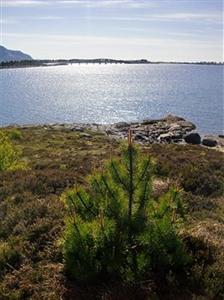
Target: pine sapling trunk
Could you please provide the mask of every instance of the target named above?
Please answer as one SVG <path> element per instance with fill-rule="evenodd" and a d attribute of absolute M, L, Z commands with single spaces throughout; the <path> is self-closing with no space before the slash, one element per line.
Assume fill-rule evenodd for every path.
<path fill-rule="evenodd" d="M 133 235 L 132 217 L 132 213 L 134 196 L 134 188 L 133 177 L 134 173 L 133 166 L 133 150 L 132 140 L 131 129 L 129 129 L 128 142 L 128 150 L 129 170 L 129 189 L 128 193 L 129 197 L 128 214 L 128 222 L 129 226 L 128 231 L 128 236 L 129 250 L 131 254 L 132 264 L 131 268 L 133 273 L 136 277 L 137 275 L 136 273 L 137 269 L 137 261 L 136 252 L 134 248 L 133 242 L 133 238 L 132 233 Z"/>
<path fill-rule="evenodd" d="M 128 232 L 129 242 L 131 246 L 132 223 L 132 214 L 133 196 L 133 151 L 131 135 L 131 130 L 129 130 L 128 148 L 129 160 L 129 192 L 128 190 L 129 197 L 128 214 L 129 234 Z"/>

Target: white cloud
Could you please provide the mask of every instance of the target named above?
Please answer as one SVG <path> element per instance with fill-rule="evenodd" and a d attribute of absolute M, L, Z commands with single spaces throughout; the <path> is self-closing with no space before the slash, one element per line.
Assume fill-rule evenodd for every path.
<path fill-rule="evenodd" d="M 50 2 L 46 0 L 47 1 L 37 0 L 2 0 L 2 7 L 29 7 L 44 6 L 48 5 Z"/>
<path fill-rule="evenodd" d="M 12 25 L 22 23 L 26 21 L 56 21 L 65 19 L 61 16 L 48 15 L 44 16 L 33 16 L 19 17 L 9 18 L 5 19 L 5 18 L 0 19 L 0 24 L 7 25 Z"/>
<path fill-rule="evenodd" d="M 120 21 L 135 22 L 133 21 L 144 22 L 156 21 L 163 22 L 168 22 L 172 21 L 177 22 L 181 21 L 184 22 L 190 21 L 199 22 L 222 22 L 222 17 L 221 13 L 217 12 L 218 13 L 199 13 L 201 14 L 195 13 L 183 13 L 161 14 L 155 14 L 153 13 L 145 15 L 127 16 L 110 16 L 106 17 L 98 16 L 85 16 L 85 18 L 100 20 L 116 21 Z"/>
<path fill-rule="evenodd" d="M 62 20 L 65 18 L 61 16 L 48 15 L 46 16 L 36 16 L 22 19 L 25 20 L 27 19 L 32 20 L 38 20 L 47 21 Z"/>
<path fill-rule="evenodd" d="M 117 6 L 117 7 L 121 6 L 129 8 L 135 8 L 146 7 L 150 7 L 155 5 L 155 2 L 151 0 L 146 1 L 146 0 L 101 0 L 59 0 L 58 3 L 65 4 L 75 4 L 83 6 L 94 7 L 102 7 L 100 8 L 106 7 L 110 7 Z"/>
<path fill-rule="evenodd" d="M 156 14 L 152 15 L 152 18 L 155 19 L 163 21 L 164 20 L 174 21 L 177 20 L 184 20 L 189 21 L 196 20 L 200 20 L 205 21 L 203 20 L 210 21 L 216 21 L 218 17 L 220 19 L 222 18 L 222 14 L 220 13 L 172 13 L 170 14 Z"/>
<path fill-rule="evenodd" d="M 63 6 L 71 5 L 82 6 L 91 8 L 120 7 L 133 8 L 148 7 L 155 6 L 155 1 L 153 0 L 138 0 L 140 1 L 134 0 L 44 0 L 46 1 L 40 0 L 2 0 L 2 6 L 5 7 L 34 7 L 52 5 L 60 5 L 58 6 L 65 5 Z"/>

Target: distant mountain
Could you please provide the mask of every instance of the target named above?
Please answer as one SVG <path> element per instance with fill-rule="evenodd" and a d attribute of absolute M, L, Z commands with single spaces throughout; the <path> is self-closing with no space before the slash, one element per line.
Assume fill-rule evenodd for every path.
<path fill-rule="evenodd" d="M 0 45 L 0 63 L 3 62 L 14 61 L 31 60 L 32 60 L 32 58 L 31 56 L 20 51 L 10 50 Z"/>

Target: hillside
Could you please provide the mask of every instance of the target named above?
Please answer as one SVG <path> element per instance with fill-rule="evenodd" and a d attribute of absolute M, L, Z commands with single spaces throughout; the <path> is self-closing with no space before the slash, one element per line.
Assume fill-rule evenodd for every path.
<path fill-rule="evenodd" d="M 119 282 L 114 281 L 83 285 L 67 278 L 64 272 L 62 252 L 60 242 L 63 232 L 66 213 L 61 197 L 64 192 L 76 183 L 85 184 L 85 177 L 96 169 L 102 168 L 102 161 L 111 156 L 119 154 L 119 142 L 108 138 L 102 134 L 95 132 L 74 130 L 45 126 L 13 128 L 2 129 L 10 138 L 15 148 L 21 152 L 21 159 L 27 166 L 26 170 L 6 171 L 0 171 L 0 209 L 1 213 L 0 226 L 0 299 L 67 299 L 167 299 L 223 299 L 224 267 L 223 249 L 224 225 L 224 213 L 223 182 L 224 166 L 223 153 L 196 145 L 154 144 L 142 147 L 142 151 L 152 156 L 157 163 L 153 187 L 153 194 L 157 197 L 175 183 L 183 189 L 183 197 L 187 213 L 181 235 L 186 247 L 193 258 L 188 277 L 183 281 L 180 276 L 178 283 L 174 281 L 171 274 L 169 280 L 169 287 L 161 283 L 145 282 L 134 285 L 124 285 Z"/>
<path fill-rule="evenodd" d="M 18 61 L 27 60 L 32 60 L 32 58 L 31 56 L 20 51 L 12 50 L 10 50 L 0 45 L 0 62 Z"/>

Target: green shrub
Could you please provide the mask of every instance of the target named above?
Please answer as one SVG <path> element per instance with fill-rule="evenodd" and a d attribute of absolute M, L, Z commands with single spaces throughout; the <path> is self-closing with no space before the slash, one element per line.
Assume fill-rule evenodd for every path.
<path fill-rule="evenodd" d="M 3 274 L 4 269 L 7 268 L 12 268 L 12 266 L 18 262 L 20 257 L 18 253 L 14 248 L 13 246 L 6 242 L 1 242 L 0 240 L 0 276 L 2 272 Z"/>
<path fill-rule="evenodd" d="M 215 169 L 211 169 L 211 168 L 208 164 L 204 163 L 205 164 L 197 164 L 199 165 L 190 164 L 184 168 L 181 175 L 182 175 L 181 180 L 182 185 L 185 191 L 190 192 L 196 195 L 201 195 L 206 197 L 211 196 L 217 196 L 222 194 L 224 190 L 223 175 L 220 171 Z"/>
<path fill-rule="evenodd" d="M 175 189 L 171 190 L 156 201 L 151 197 L 154 164 L 151 159 L 140 155 L 130 142 L 128 148 L 122 149 L 122 155 L 120 159 L 113 159 L 106 164 L 106 170 L 88 177 L 88 189 L 78 188 L 68 192 L 63 196 L 69 213 L 66 222 L 66 226 L 63 243 L 65 266 L 68 275 L 78 280 L 84 281 L 93 280 L 98 278 L 117 277 L 127 281 L 145 280 L 154 276 L 164 280 L 170 273 L 175 274 L 184 270 L 184 266 L 188 263 L 188 259 L 177 233 L 182 207 L 179 190 Z"/>
<path fill-rule="evenodd" d="M 22 136 L 21 132 L 17 129 L 15 128 L 11 130 L 10 129 L 9 136 L 10 140 L 21 140 Z"/>
<path fill-rule="evenodd" d="M 25 168 L 25 164 L 20 161 L 19 160 L 19 152 L 16 150 L 14 148 L 8 137 L 3 133 L 0 130 L 0 171 L 21 169 Z"/>

